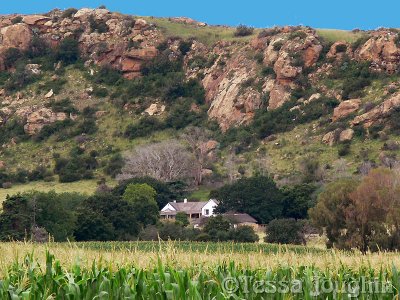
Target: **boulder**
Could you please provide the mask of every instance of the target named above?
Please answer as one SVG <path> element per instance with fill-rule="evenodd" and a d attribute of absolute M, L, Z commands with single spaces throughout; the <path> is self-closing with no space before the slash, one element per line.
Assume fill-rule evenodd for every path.
<path fill-rule="evenodd" d="M 274 109 L 278 108 L 284 104 L 285 102 L 289 100 L 290 96 L 290 92 L 283 86 L 279 84 L 276 84 L 270 92 L 269 103 L 268 109 Z"/>
<path fill-rule="evenodd" d="M 344 142 L 351 141 L 353 137 L 354 133 L 354 130 L 352 129 L 347 129 L 343 130 L 340 134 L 339 139 L 340 142 Z"/>
<path fill-rule="evenodd" d="M 400 93 L 397 93 L 390 98 L 386 100 L 382 103 L 371 110 L 365 113 L 354 118 L 351 124 L 356 125 L 363 124 L 366 128 L 378 122 L 382 119 L 388 116 L 395 108 L 400 107 Z"/>
<path fill-rule="evenodd" d="M 48 93 L 46 93 L 44 97 L 47 98 L 51 98 L 54 94 L 53 89 L 52 88 Z"/>
<path fill-rule="evenodd" d="M 361 100 L 359 99 L 350 99 L 352 100 L 347 100 L 340 103 L 334 110 L 332 120 L 334 122 L 344 117 L 345 117 L 359 109 L 361 104 Z"/>
<path fill-rule="evenodd" d="M 153 103 L 143 112 L 149 115 L 149 116 L 160 115 L 165 111 L 166 107 L 165 105 L 162 105 L 158 103 Z"/>
<path fill-rule="evenodd" d="M 57 113 L 48 108 L 42 108 L 40 109 L 29 114 L 28 114 L 27 118 L 27 122 L 25 126 L 24 127 L 25 132 L 30 135 L 34 135 L 40 132 L 42 128 L 46 125 L 53 123 L 57 121 L 63 121 L 67 119 L 68 117 L 66 113 L 61 112 Z"/>
<path fill-rule="evenodd" d="M 26 15 L 28 16 L 24 16 L 22 21 L 26 24 L 29 25 L 34 26 L 32 25 L 44 24 L 52 19 L 49 19 L 51 18 L 41 15 Z"/>
<path fill-rule="evenodd" d="M 1 36 L 0 41 L 2 41 L 0 45 L 6 48 L 15 47 L 13 48 L 18 48 L 21 50 L 27 50 L 30 44 L 33 35 L 28 25 L 21 23 L 17 23 L 19 24 L 12 25 L 2 28 L 1 28 L 0 32 Z"/>
<path fill-rule="evenodd" d="M 383 29 L 373 32 L 371 38 L 356 51 L 356 58 L 360 60 L 371 61 L 374 68 L 378 71 L 385 71 L 390 74 L 396 73 L 399 69 L 400 63 L 399 56 L 400 58 L 400 50 L 397 45 L 397 41 L 398 33 Z"/>
<path fill-rule="evenodd" d="M 41 73 L 40 67 L 42 67 L 38 64 L 28 64 L 25 66 L 25 70 L 29 73 L 33 75 L 40 75 Z"/>
<path fill-rule="evenodd" d="M 339 129 L 337 129 L 330 132 L 329 132 L 323 136 L 322 141 L 324 143 L 330 145 L 328 146 L 333 146 L 337 141 L 340 135 L 341 130 Z"/>
<path fill-rule="evenodd" d="M 0 169 L 4 169 L 6 166 L 5 162 L 0 160 Z"/>
<path fill-rule="evenodd" d="M 331 45 L 329 52 L 328 52 L 326 57 L 328 58 L 337 59 L 342 59 L 347 56 L 348 57 L 352 57 L 353 55 L 352 49 L 350 44 L 346 42 L 340 41 L 338 41 Z"/>

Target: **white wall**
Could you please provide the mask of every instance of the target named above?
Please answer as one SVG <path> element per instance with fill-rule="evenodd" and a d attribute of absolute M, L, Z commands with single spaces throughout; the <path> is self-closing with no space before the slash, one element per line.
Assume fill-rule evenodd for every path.
<path fill-rule="evenodd" d="M 175 211 L 175 208 L 169 203 L 163 208 L 162 209 L 161 211 L 163 212 L 168 211 Z"/>
<path fill-rule="evenodd" d="M 208 203 L 204 205 L 202 209 L 202 215 L 204 216 L 211 216 L 215 215 L 214 211 L 217 206 L 217 203 L 212 199 L 211 199 L 207 202 Z M 207 208 L 209 210 L 209 214 L 207 215 L 206 212 Z"/>

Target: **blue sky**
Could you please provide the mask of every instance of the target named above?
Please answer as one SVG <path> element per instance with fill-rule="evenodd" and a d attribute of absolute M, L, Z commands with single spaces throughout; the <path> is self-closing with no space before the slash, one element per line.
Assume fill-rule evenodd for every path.
<path fill-rule="evenodd" d="M 111 10 L 119 11 L 123 13 L 147 16 L 186 16 L 212 24 L 220 24 L 233 25 L 244 24 L 256 27 L 268 27 L 276 25 L 306 25 L 318 28 L 352 29 L 356 28 L 365 29 L 374 29 L 378 27 L 400 27 L 400 0 L 382 0 L 378 1 L 364 0 L 335 0 L 331 1 L 317 0 L 244 0 L 240 1 L 234 0 L 205 0 L 199 1 L 179 0 L 70 0 L 1 0 L 0 14 L 17 13 L 37 13 L 49 11 L 53 8 L 84 7 L 97 7 L 103 3 Z"/>

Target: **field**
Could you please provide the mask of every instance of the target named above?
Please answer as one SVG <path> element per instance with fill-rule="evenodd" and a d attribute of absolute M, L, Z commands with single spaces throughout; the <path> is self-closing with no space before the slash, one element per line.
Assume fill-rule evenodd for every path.
<path fill-rule="evenodd" d="M 0 299 L 7 299 L 349 299 L 351 295 L 361 299 L 395 299 L 399 285 L 399 273 L 396 268 L 400 265 L 400 257 L 394 253 L 361 254 L 352 252 L 326 251 L 298 246 L 259 245 L 220 243 L 151 242 L 111 243 L 92 242 L 56 244 L 0 243 Z M 356 290 L 360 286 L 365 290 Z"/>

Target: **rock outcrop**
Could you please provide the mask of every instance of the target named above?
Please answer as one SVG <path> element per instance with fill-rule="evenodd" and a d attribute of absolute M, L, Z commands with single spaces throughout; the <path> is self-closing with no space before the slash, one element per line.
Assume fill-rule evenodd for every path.
<path fill-rule="evenodd" d="M 393 96 L 371 110 L 365 113 L 354 118 L 352 122 L 351 121 L 352 125 L 358 125 L 362 124 L 366 128 L 380 121 L 386 117 L 396 108 L 400 107 L 400 93 L 393 95 Z"/>
<path fill-rule="evenodd" d="M 334 122 L 349 115 L 354 112 L 355 112 L 359 109 L 361 104 L 361 100 L 359 99 L 350 99 L 352 100 L 347 100 L 340 103 L 334 110 L 332 120 Z"/>
<path fill-rule="evenodd" d="M 57 113 L 48 108 L 42 108 L 38 110 L 28 114 L 27 117 L 27 122 L 25 126 L 24 127 L 25 132 L 30 135 L 34 135 L 41 131 L 42 128 L 46 125 L 48 125 L 57 121 L 63 121 L 67 119 L 68 117 L 66 113 L 61 112 Z"/>

